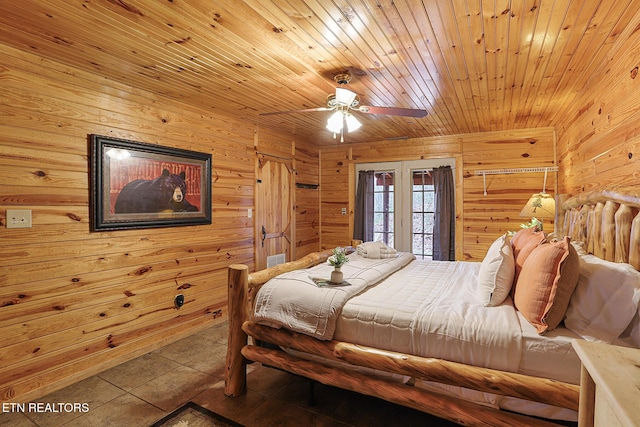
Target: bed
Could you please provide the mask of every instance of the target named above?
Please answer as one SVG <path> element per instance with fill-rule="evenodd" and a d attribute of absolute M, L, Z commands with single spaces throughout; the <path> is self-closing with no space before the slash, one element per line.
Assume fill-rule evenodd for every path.
<path fill-rule="evenodd" d="M 233 398 L 246 392 L 246 363 L 258 362 L 321 382 L 394 402 L 464 425 L 510 426 L 517 425 L 554 425 L 552 420 L 576 421 L 579 417 L 580 362 L 570 343 L 576 338 L 640 348 L 640 323 L 637 312 L 640 301 L 640 198 L 608 192 L 583 194 L 566 200 L 560 207 L 557 237 L 530 228 L 495 240 L 482 263 L 413 260 L 410 254 L 373 258 L 362 256 L 368 242 L 359 247 L 342 269 L 351 286 L 320 290 L 311 279 L 328 276 L 332 268 L 325 263 L 332 251 L 311 254 L 299 260 L 250 274 L 246 265 L 229 266 L 229 335 L 224 394 Z M 296 289 L 310 289 L 310 299 L 298 299 Z M 303 313 L 301 320 L 290 314 Z M 266 342 L 276 346 L 260 346 Z"/>

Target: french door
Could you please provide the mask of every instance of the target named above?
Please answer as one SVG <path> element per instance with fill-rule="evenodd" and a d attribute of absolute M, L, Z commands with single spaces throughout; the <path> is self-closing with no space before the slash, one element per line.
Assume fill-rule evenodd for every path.
<path fill-rule="evenodd" d="M 411 252 L 419 258 L 431 258 L 433 253 L 434 201 L 434 189 L 431 174 L 431 170 L 439 166 L 448 165 L 455 168 L 455 159 L 429 160 L 358 164 L 355 170 L 374 170 L 374 241 L 381 241 L 391 247 L 404 252 Z"/>

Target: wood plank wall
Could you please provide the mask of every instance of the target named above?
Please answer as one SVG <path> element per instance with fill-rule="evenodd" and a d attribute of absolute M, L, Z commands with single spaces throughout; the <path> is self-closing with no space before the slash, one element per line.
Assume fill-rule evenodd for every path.
<path fill-rule="evenodd" d="M 253 269 L 254 255 L 253 223 L 246 210 L 253 207 L 255 146 L 275 152 L 286 152 L 304 166 L 304 180 L 317 180 L 318 156 L 309 144 L 278 132 L 254 129 L 253 125 L 231 120 L 177 102 L 0 45 L 2 90 L 0 94 L 0 242 L 0 401 L 25 402 L 226 319 L 227 303 L 227 266 L 231 263 L 246 263 Z M 213 154 L 212 181 L 213 225 L 91 233 L 89 229 L 88 135 L 94 133 Z M 298 199 L 298 217 L 301 224 L 299 248 L 301 256 L 318 249 L 318 203 L 306 193 Z M 32 209 L 34 226 L 29 229 L 5 229 L 5 209 Z M 177 311 L 172 303 L 176 294 L 185 294 L 185 305 Z"/>
<path fill-rule="evenodd" d="M 456 158 L 456 260 L 481 261 L 491 243 L 499 236 L 510 230 L 519 230 L 520 224 L 530 219 L 519 217 L 520 211 L 531 195 L 542 190 L 544 175 L 540 173 L 530 173 L 495 175 L 487 177 L 487 196 L 484 196 L 483 177 L 475 174 L 475 170 L 488 170 L 539 167 L 553 167 L 555 163 L 554 132 L 550 127 L 506 132 L 494 132 L 392 141 L 383 141 L 366 144 L 340 145 L 320 149 L 321 204 L 321 248 L 328 249 L 349 240 L 353 232 L 353 210 L 355 194 L 355 164 L 387 161 L 450 158 Z M 546 191 L 554 195 L 556 181 L 554 172 L 548 174 Z M 348 207 L 348 216 L 341 215 L 341 207 Z"/>
<path fill-rule="evenodd" d="M 300 258 L 308 254 L 319 250 L 320 232 L 320 191 L 318 187 L 314 188 L 308 186 L 304 186 L 300 188 L 296 188 L 295 196 L 296 202 L 294 207 L 296 219 L 296 234 L 295 257 Z M 296 147 L 295 170 L 296 182 L 301 184 L 314 185 L 319 184 L 319 151 L 317 147 L 310 147 Z"/>
<path fill-rule="evenodd" d="M 555 166 L 555 149 L 553 128 L 541 128 L 528 130 L 505 132 L 497 132 L 465 135 L 463 143 L 464 175 L 464 202 L 463 211 L 464 233 L 464 260 L 481 261 L 494 239 L 508 231 L 518 231 L 521 224 L 531 219 L 518 216 L 532 194 L 542 192 L 544 184 L 544 173 L 536 172 L 488 175 L 476 175 L 477 171 L 485 170 L 492 171 L 507 169 L 542 168 Z M 546 192 L 552 195 L 556 195 L 556 172 L 547 172 Z M 547 233 L 553 231 L 553 220 L 544 220 Z M 486 197 L 484 194 L 486 181 Z"/>
<path fill-rule="evenodd" d="M 640 197 L 640 63 L 638 48 L 640 44 L 640 16 L 635 16 L 633 23 L 610 35 L 611 41 L 617 47 L 601 66 L 599 73 L 591 75 L 588 82 L 574 103 L 562 109 L 556 117 L 554 125 L 558 137 L 559 189 L 560 194 L 573 195 L 583 191 L 604 190 L 614 190 Z"/>
<path fill-rule="evenodd" d="M 618 35 L 620 47 L 597 75 L 593 75 L 575 104 L 561 107 L 554 124 L 558 143 L 554 150 L 552 128 L 323 147 L 319 156 L 314 144 L 231 120 L 57 64 L 32 55 L 2 46 L 0 148 L 0 337 L 0 401 L 26 401 L 189 334 L 226 317 L 226 266 L 231 262 L 253 263 L 253 226 L 245 211 L 253 205 L 254 149 L 293 154 L 298 182 L 320 184 L 319 189 L 296 189 L 296 258 L 323 248 L 345 243 L 351 236 L 356 163 L 446 157 L 456 158 L 458 188 L 457 259 L 480 261 L 492 239 L 525 221 L 517 215 L 530 194 L 541 190 L 541 174 L 495 175 L 487 179 L 487 196 L 482 195 L 482 177 L 474 174 L 475 170 L 553 165 L 556 152 L 560 170 L 557 185 L 560 193 L 573 194 L 585 190 L 612 188 L 638 195 L 640 180 L 640 95 L 637 47 L 640 43 L 640 33 L 633 24 Z M 141 231 L 88 233 L 88 151 L 87 134 L 95 133 L 213 153 L 213 225 Z M 33 209 L 34 227 L 26 230 L 4 229 L 6 208 Z M 174 311 L 172 301 L 178 291 L 186 295 L 184 308 Z M 552 193 L 556 183 L 551 173 L 546 190 Z M 340 209 L 346 205 L 350 214 L 342 217 Z"/>

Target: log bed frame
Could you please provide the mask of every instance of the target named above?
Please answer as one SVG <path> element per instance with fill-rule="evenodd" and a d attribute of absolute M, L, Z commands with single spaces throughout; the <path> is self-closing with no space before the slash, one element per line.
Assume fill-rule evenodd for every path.
<path fill-rule="evenodd" d="M 418 357 L 339 341 L 321 341 L 308 336 L 283 329 L 275 329 L 252 322 L 250 316 L 253 297 L 261 285 L 273 277 L 285 272 L 309 267 L 326 261 L 331 251 L 310 254 L 300 259 L 250 274 L 246 265 L 231 264 L 228 271 L 229 329 L 224 392 L 229 398 L 244 394 L 246 390 L 246 366 L 249 361 L 257 362 L 302 376 L 321 383 L 353 391 L 419 410 L 462 425 L 501 426 L 511 427 L 515 425 L 544 426 L 558 426 L 552 422 L 483 406 L 349 369 L 349 364 L 502 395 L 510 396 L 579 411 L 579 423 L 593 419 L 594 395 L 580 396 L 580 386 L 547 379 L 471 366 L 439 359 Z M 571 197 L 560 206 L 556 230 L 576 241 L 584 242 L 587 251 L 609 261 L 628 262 L 640 270 L 640 197 L 626 196 L 611 192 L 599 192 Z M 248 344 L 248 337 L 346 364 L 326 364 L 297 357 L 285 352 Z"/>

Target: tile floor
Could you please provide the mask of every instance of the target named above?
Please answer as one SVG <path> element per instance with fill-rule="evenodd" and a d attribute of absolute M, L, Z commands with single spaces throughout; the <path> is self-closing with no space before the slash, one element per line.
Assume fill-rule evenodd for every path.
<path fill-rule="evenodd" d="M 149 426 L 185 403 L 191 401 L 248 427 L 300 426 L 331 427 L 364 426 L 420 426 L 449 427 L 455 425 L 413 410 L 401 407 L 376 399 L 318 384 L 315 388 L 316 406 L 308 406 L 309 382 L 302 378 L 256 364 L 250 365 L 247 394 L 237 398 L 229 398 L 223 395 L 223 376 L 226 351 L 227 328 L 226 323 L 211 328 L 130 361 L 37 400 L 43 403 L 88 403 L 88 412 L 57 412 L 19 411 L 0 413 L 0 426 L 21 427 L 103 427 L 142 427 Z"/>

